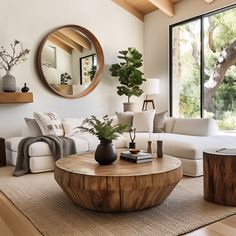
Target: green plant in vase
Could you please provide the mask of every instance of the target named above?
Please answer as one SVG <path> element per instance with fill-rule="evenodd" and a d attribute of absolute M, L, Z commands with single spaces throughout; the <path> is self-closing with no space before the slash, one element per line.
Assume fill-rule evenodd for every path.
<path fill-rule="evenodd" d="M 64 73 L 62 73 L 61 76 L 61 84 L 68 84 L 68 80 L 71 80 L 72 79 L 70 75 L 66 72 Z"/>
<path fill-rule="evenodd" d="M 0 52 L 0 69 L 2 69 L 6 71 L 6 75 L 2 77 L 3 85 L 2 83 L 3 91 L 8 92 L 15 92 L 16 90 L 16 86 L 15 77 L 10 74 L 11 71 L 13 67 L 27 60 L 26 55 L 29 54 L 30 50 L 29 49 L 25 49 L 23 48 L 23 44 L 19 41 L 18 40 L 14 40 L 14 42 L 10 44 L 11 48 L 11 52 L 9 52 L 2 46 L 1 45 Z"/>
<path fill-rule="evenodd" d="M 88 76 L 89 76 L 91 81 L 92 81 L 95 75 L 97 68 L 97 66 L 96 65 L 92 65 L 91 69 L 89 69 L 91 70 L 87 72 Z"/>
<path fill-rule="evenodd" d="M 97 148 L 95 152 L 95 159 L 98 163 L 102 165 L 106 165 L 111 163 L 117 159 L 117 156 L 114 144 L 113 145 L 112 140 L 114 140 L 118 138 L 120 133 L 121 134 L 124 132 L 129 130 L 129 126 L 125 124 L 113 124 L 113 119 L 111 119 L 106 115 L 99 119 L 95 116 L 91 116 L 90 118 L 85 119 L 82 123 L 82 125 L 78 127 L 82 132 L 87 132 L 93 135 L 97 136 L 97 137 L 100 141 L 100 143 Z"/>
<path fill-rule="evenodd" d="M 110 69 L 109 70 L 111 71 L 111 75 L 115 77 L 119 77 L 120 86 L 117 86 L 117 94 L 121 96 L 126 95 L 128 99 L 128 103 L 124 103 L 124 111 L 130 110 L 131 112 L 134 108 L 134 104 L 130 102 L 130 98 L 133 96 L 137 96 L 138 97 L 143 94 L 143 90 L 140 87 L 144 81 L 146 81 L 143 77 L 143 72 L 138 68 L 142 67 L 142 54 L 136 49 L 132 47 L 128 48 L 128 50 L 120 51 L 119 52 L 120 56 L 117 57 L 122 61 L 120 63 L 112 64 Z"/>

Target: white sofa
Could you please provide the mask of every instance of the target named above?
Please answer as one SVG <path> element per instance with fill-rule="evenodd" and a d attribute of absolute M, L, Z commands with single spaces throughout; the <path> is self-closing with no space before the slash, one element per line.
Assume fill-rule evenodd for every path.
<path fill-rule="evenodd" d="M 168 118 L 165 123 L 165 133 L 152 133 L 153 147 L 153 152 L 156 152 L 156 148 L 157 146 L 155 142 L 158 138 L 159 139 L 163 140 L 163 152 L 168 155 L 176 157 L 180 159 L 182 163 L 184 175 L 190 176 L 194 177 L 203 175 L 203 151 L 207 149 L 216 148 L 236 148 L 236 137 L 223 135 L 218 135 L 218 128 L 216 124 L 215 120 L 206 118 L 204 119 L 190 119 L 172 118 Z M 136 145 L 144 150 L 147 146 L 147 141 L 149 138 L 149 133 L 138 133 L 136 140 Z"/>
<path fill-rule="evenodd" d="M 182 161 L 184 174 L 188 176 L 199 176 L 203 174 L 203 150 L 210 148 L 220 148 L 224 147 L 229 148 L 236 147 L 236 137 L 230 136 L 218 135 L 218 130 L 215 121 L 207 118 L 203 119 L 192 119 L 168 118 L 165 122 L 164 133 L 152 133 L 151 138 L 153 142 L 153 151 L 156 152 L 156 139 L 163 139 L 163 149 L 164 153 L 178 158 Z M 29 149 L 30 163 L 30 169 L 32 173 L 54 170 L 54 160 L 47 144 L 43 142 L 38 142 L 31 145 Z M 70 137 L 74 139 L 76 145 L 77 153 L 81 153 L 92 150 L 95 150 L 99 142 L 96 137 L 89 134 L 79 134 L 73 135 L 73 130 L 66 131 Z M 6 140 L 7 163 L 16 165 L 17 150 L 18 144 L 23 137 L 14 137 Z M 137 133 L 135 141 L 137 147 L 145 150 L 147 147 L 147 142 L 150 138 L 150 133 Z M 129 139 L 129 134 L 123 134 L 115 142 L 116 148 L 123 148 L 128 147 Z M 71 118 L 65 121 L 65 122 L 69 121 L 75 127 L 79 126 L 83 119 L 79 118 Z"/>

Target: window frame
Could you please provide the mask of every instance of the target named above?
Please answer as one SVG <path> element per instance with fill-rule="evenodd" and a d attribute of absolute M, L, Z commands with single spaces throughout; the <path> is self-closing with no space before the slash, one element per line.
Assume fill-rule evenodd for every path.
<path fill-rule="evenodd" d="M 204 18 L 209 17 L 216 14 L 235 8 L 236 8 L 236 4 L 232 4 L 232 5 L 221 8 L 201 15 L 184 20 L 173 24 L 169 25 L 169 113 L 172 118 L 173 114 L 173 100 L 172 102 L 173 96 L 173 57 L 172 59 L 173 53 L 172 54 L 173 48 L 173 31 L 174 27 L 189 23 L 193 21 L 200 20 L 200 46 L 201 44 L 200 51 L 200 102 L 200 117 L 203 118 L 204 114 L 204 43 L 201 42 L 204 42 Z"/>

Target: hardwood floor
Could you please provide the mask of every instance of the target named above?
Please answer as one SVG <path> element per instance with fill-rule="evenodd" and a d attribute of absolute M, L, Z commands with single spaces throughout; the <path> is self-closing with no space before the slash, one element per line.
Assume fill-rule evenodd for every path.
<path fill-rule="evenodd" d="M 212 224 L 194 231 L 188 234 L 185 235 L 188 236 L 235 236 L 236 234 L 236 215 L 234 215 L 232 216 L 227 218 Z"/>
<path fill-rule="evenodd" d="M 7 225 L 4 220 L 0 217 L 0 235 L 9 236 L 14 236 L 13 232 L 11 230 Z"/>
<path fill-rule="evenodd" d="M 32 224 L 15 206 L 1 193 L 0 194 L 0 236 L 42 236 L 39 232 Z"/>
<path fill-rule="evenodd" d="M 42 236 L 36 228 L 32 224 L 2 193 L 0 193 L 0 236 Z M 207 226 L 194 231 L 185 235 L 186 236 L 236 236 L 236 214 L 227 218 Z"/>

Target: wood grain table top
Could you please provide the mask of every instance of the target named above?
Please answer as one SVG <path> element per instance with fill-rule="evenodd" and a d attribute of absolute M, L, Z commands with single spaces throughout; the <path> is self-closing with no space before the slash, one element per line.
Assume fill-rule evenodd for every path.
<path fill-rule="evenodd" d="M 172 156 L 164 155 L 163 158 L 158 158 L 155 156 L 153 156 L 153 161 L 145 163 L 138 164 L 123 160 L 119 160 L 119 151 L 117 154 L 118 157 L 116 161 L 109 165 L 100 165 L 95 161 L 94 156 L 94 152 L 86 152 L 88 153 L 74 155 L 61 159 L 56 162 L 56 166 L 59 168 L 69 172 L 74 173 L 91 176 L 137 176 L 157 174 L 171 171 L 176 169 L 181 166 L 180 160 Z"/>

